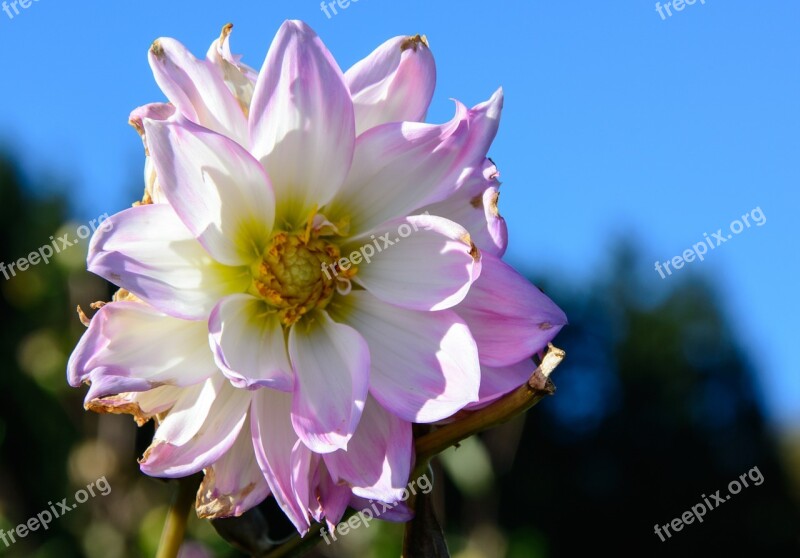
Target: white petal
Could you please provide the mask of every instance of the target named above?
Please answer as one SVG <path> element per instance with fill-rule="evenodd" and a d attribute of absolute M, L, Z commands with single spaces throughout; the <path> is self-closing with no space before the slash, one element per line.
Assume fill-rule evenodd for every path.
<path fill-rule="evenodd" d="M 234 388 L 219 375 L 208 381 L 195 400 L 179 400 L 158 428 L 152 445 L 148 448 L 140 462 L 141 470 L 147 475 L 173 478 L 188 476 L 210 466 L 221 458 L 233 445 L 245 422 L 251 399 L 251 392 Z M 212 396 L 213 400 L 209 406 L 208 401 Z"/>
<path fill-rule="evenodd" d="M 163 312 L 173 316 L 188 319 L 206 319 L 218 300 L 229 294 L 246 291 L 250 282 L 249 269 L 224 266 L 214 261 L 184 225 L 168 204 L 153 204 L 135 207 L 116 214 L 104 222 L 104 226 L 98 229 L 91 241 L 88 260 L 89 270 L 130 291 Z"/>
<path fill-rule="evenodd" d="M 363 335 L 369 346 L 372 364 L 370 380 L 370 393 L 387 409 L 406 421 L 421 423 L 435 422 L 448 417 L 477 399 L 481 379 L 477 347 L 465 323 L 453 311 L 421 312 L 407 310 L 386 304 L 364 291 L 354 291 L 335 306 L 331 311 L 335 319 L 351 325 Z"/>
<path fill-rule="evenodd" d="M 261 389 L 254 392 L 251 410 L 251 433 L 257 460 L 276 500 L 301 535 L 307 532 L 310 522 L 307 502 L 302 502 L 298 497 L 298 488 L 302 489 L 303 481 L 308 482 L 310 471 L 301 469 L 299 461 L 307 463 L 307 460 L 298 460 L 302 452 L 311 453 L 299 440 L 291 423 L 290 416 L 292 405 L 292 395 L 269 389 Z"/>
<path fill-rule="evenodd" d="M 324 311 L 306 317 L 292 326 L 289 336 L 289 352 L 295 375 L 295 385 L 292 409 L 292 422 L 299 437 L 313 452 L 326 453 L 345 448 L 358 424 L 367 394 L 369 381 L 370 356 L 367 344 L 359 333 L 347 325 L 335 323 Z"/>
<path fill-rule="evenodd" d="M 371 233 L 352 240 L 342 254 L 352 259 L 356 253 L 370 257 L 359 264 L 354 281 L 382 300 L 403 307 L 418 310 L 441 310 L 458 304 L 466 295 L 472 283 L 480 274 L 480 256 L 467 231 L 459 225 L 441 217 L 418 215 L 390 221 Z"/>
<path fill-rule="evenodd" d="M 182 44 L 172 38 L 161 38 L 153 43 L 148 56 L 156 81 L 172 104 L 187 118 L 194 122 L 231 138 L 242 145 L 247 143 L 247 121 L 245 116 L 232 93 L 230 92 L 216 68 L 208 61 L 195 58 Z"/>
<path fill-rule="evenodd" d="M 218 372 L 212 354 L 207 345 L 207 327 L 203 321 L 188 321 L 171 317 L 142 303 L 132 302 L 115 302 L 106 305 L 95 314 L 70 359 L 68 370 L 70 383 L 76 387 L 86 381 L 92 381 L 91 399 L 142 387 L 142 382 L 148 389 L 163 384 L 187 386 L 201 382 Z M 106 386 L 101 390 L 99 384 Z"/>
<path fill-rule="evenodd" d="M 274 185 L 280 213 L 296 225 L 305 220 L 314 207 L 324 205 L 339 189 L 350 167 L 355 139 L 355 127 L 352 102 L 341 71 L 318 36 L 304 22 L 288 21 L 283 24 L 271 46 L 259 76 L 251 107 L 250 124 L 252 151 L 264 166 Z"/>
<path fill-rule="evenodd" d="M 323 456 L 334 481 L 344 481 L 353 487 L 352 492 L 358 496 L 385 501 L 399 500 L 409 480 L 413 458 L 413 444 L 411 423 L 400 419 L 384 409 L 371 397 L 366 404 L 361 422 L 346 451 L 340 450 Z"/>
<path fill-rule="evenodd" d="M 399 36 L 388 40 L 364 59 L 358 62 L 345 73 L 345 79 L 352 95 L 355 110 L 357 135 L 383 123 L 405 121 L 424 121 L 434 91 L 436 80 L 436 70 L 434 60 L 425 40 L 420 37 Z"/>
<path fill-rule="evenodd" d="M 285 391 L 291 391 L 293 387 L 293 375 L 288 356 L 284 332 L 277 314 L 269 309 L 265 302 L 248 294 L 238 294 L 223 299 L 213 312 L 209 321 L 209 330 L 216 360 L 222 370 L 234 386 L 251 389 L 261 387 L 268 387 Z"/>
<path fill-rule="evenodd" d="M 274 220 L 275 199 L 269 180 L 260 164 L 241 146 L 222 136 L 183 119 L 171 121 L 145 121 L 145 129 L 152 158 L 165 196 L 186 225 L 215 259 L 228 265 L 249 265 L 261 255 L 269 238 Z"/>

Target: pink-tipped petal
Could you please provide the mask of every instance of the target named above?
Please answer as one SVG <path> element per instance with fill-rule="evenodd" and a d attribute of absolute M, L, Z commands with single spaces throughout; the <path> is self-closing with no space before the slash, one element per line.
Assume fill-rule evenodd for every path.
<path fill-rule="evenodd" d="M 355 110 L 357 135 L 378 125 L 390 122 L 410 121 L 419 122 L 424 121 L 434 91 L 436 80 L 436 71 L 434 59 L 425 39 L 417 35 L 416 37 L 400 36 L 388 40 L 365 58 L 358 62 L 345 73 L 345 79 L 351 93 Z"/>
<path fill-rule="evenodd" d="M 456 192 L 467 174 L 474 169 L 482 167 L 489 147 L 496 134 L 502 105 L 502 92 L 498 91 L 491 99 L 469 110 L 460 103 L 456 103 L 456 114 L 450 122 L 440 125 L 405 122 L 385 124 L 369 130 L 357 138 L 351 171 L 344 185 L 328 210 L 328 216 L 337 219 L 341 216 L 350 217 L 353 234 L 361 233 L 388 220 L 415 213 L 421 207 L 444 200 Z"/>
<path fill-rule="evenodd" d="M 336 323 L 324 312 L 318 312 L 292 326 L 289 335 L 289 352 L 295 375 L 295 385 L 292 409 L 292 422 L 299 437 L 314 452 L 327 453 L 341 449 L 345 449 L 357 426 L 363 409 L 369 385 L 370 355 L 366 341 L 355 329 L 343 324 Z"/>
<path fill-rule="evenodd" d="M 300 469 L 297 465 L 298 452 L 310 452 L 300 441 L 295 432 L 290 419 L 292 404 L 292 395 L 269 389 L 261 389 L 254 392 L 251 408 L 251 433 L 257 461 L 277 502 L 301 535 L 306 533 L 310 525 L 310 519 L 306 503 L 300 502 L 297 496 L 296 487 L 306 490 L 301 484 L 308 481 L 310 471 Z M 308 459 L 302 460 L 307 463 Z"/>
<path fill-rule="evenodd" d="M 468 295 L 456 310 L 468 325 L 477 343 L 481 364 L 493 367 L 503 367 L 515 364 L 542 350 L 556 335 L 567 322 L 566 316 L 556 304 L 507 264 L 490 254 L 484 254 L 481 277 L 472 286 Z"/>
<path fill-rule="evenodd" d="M 391 221 L 351 241 L 342 255 L 352 257 L 354 252 L 371 257 L 358 265 L 358 273 L 353 280 L 378 298 L 392 304 L 415 310 L 439 310 L 449 308 L 461 302 L 480 273 L 480 253 L 472 242 L 469 234 L 461 225 L 437 216 L 427 215 L 416 215 Z"/>
<path fill-rule="evenodd" d="M 95 386 L 91 399 L 125 391 L 138 391 L 144 384 L 148 389 L 164 384 L 187 386 L 201 382 L 218 371 L 207 345 L 207 329 L 204 323 L 176 319 L 151 308 L 145 304 L 133 302 L 115 302 L 106 305 L 96 313 L 70 358 L 68 366 L 68 378 L 71 385 L 77 387 L 88 381 L 96 385 L 104 376 L 106 381 L 100 383 L 113 390 L 104 393 Z"/>
<path fill-rule="evenodd" d="M 481 381 L 477 347 L 466 324 L 451 310 L 432 312 L 421 312 L 403 309 L 383 302 L 364 291 L 353 291 L 338 307 L 334 317 L 360 331 L 368 343 L 372 357 L 370 384 L 371 395 L 385 408 L 407 422 L 430 423 L 445 419 L 476 400 Z"/>
<path fill-rule="evenodd" d="M 306 219 L 310 211 L 327 203 L 339 189 L 350 168 L 355 140 L 355 126 L 352 101 L 341 71 L 326 47 L 310 27 L 299 21 L 286 21 L 281 27 L 270 48 L 257 82 L 250 113 L 250 131 L 252 151 L 267 171 L 274 186 L 281 213 L 298 224 Z"/>
<path fill-rule="evenodd" d="M 262 387 L 291 391 L 293 387 L 293 375 L 287 352 L 285 337 L 280 321 L 275 312 L 271 312 L 265 302 L 248 294 L 236 294 L 223 299 L 213 311 L 209 321 L 209 330 L 217 364 L 235 387 L 251 389 Z"/>
<path fill-rule="evenodd" d="M 247 145 L 247 120 L 235 97 L 228 88 L 216 68 L 209 61 L 195 58 L 180 42 L 170 38 L 161 38 L 154 42 L 147 55 L 156 81 L 171 103 L 187 118 L 198 124 L 231 138 L 242 145 Z"/>
<path fill-rule="evenodd" d="M 325 521 L 329 529 L 333 530 L 342 518 L 348 506 L 352 493 L 348 485 L 334 482 L 323 460 L 320 458 L 314 480 L 315 492 L 316 496 L 311 499 L 311 507 L 312 515 L 317 522 Z"/>
<path fill-rule="evenodd" d="M 191 475 L 217 462 L 233 445 L 246 420 L 251 396 L 250 392 L 233 388 L 221 376 L 207 381 L 196 400 L 180 399 L 158 427 L 153 442 L 140 461 L 141 471 L 151 476 L 177 478 Z M 213 397 L 210 406 L 207 400 Z"/>
<path fill-rule="evenodd" d="M 218 300 L 229 294 L 246 291 L 251 277 L 246 269 L 225 266 L 213 260 L 168 204 L 153 204 L 130 208 L 109 218 L 93 237 L 89 248 L 88 267 L 90 271 L 130 291 L 163 312 L 175 317 L 193 320 L 206 319 Z"/>
<path fill-rule="evenodd" d="M 360 497 L 389 501 L 400 499 L 408 481 L 413 459 L 413 445 L 411 423 L 400 419 L 386 410 L 373 399 L 369 398 L 366 403 L 361 421 L 346 451 L 341 450 L 327 454 L 323 458 L 334 480 L 338 482 L 343 481 L 352 486 L 352 493 Z"/>
<path fill-rule="evenodd" d="M 269 180 L 262 167 L 244 148 L 227 138 L 184 119 L 173 121 L 145 121 L 145 129 L 152 158 L 165 196 L 187 227 L 216 260 L 227 265 L 248 265 L 261 255 L 273 226 L 275 211 L 275 198 Z"/>
<path fill-rule="evenodd" d="M 350 507 L 357 510 L 367 513 L 367 509 L 377 519 L 393 522 L 402 523 L 407 522 L 414 518 L 414 513 L 404 501 L 383 502 L 370 499 L 368 500 L 359 496 L 353 495 L 350 500 Z"/>

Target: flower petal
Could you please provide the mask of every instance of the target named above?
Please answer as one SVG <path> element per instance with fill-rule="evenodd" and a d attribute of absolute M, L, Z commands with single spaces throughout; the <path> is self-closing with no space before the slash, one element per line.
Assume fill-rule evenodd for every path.
<path fill-rule="evenodd" d="M 114 302 L 104 306 L 94 315 L 87 329 L 70 358 L 68 366 L 68 378 L 71 385 L 76 388 L 86 381 L 92 382 L 91 399 L 125 391 L 140 391 L 143 385 L 148 389 L 164 384 L 187 386 L 201 382 L 217 372 L 212 353 L 207 349 L 207 329 L 205 324 L 173 318 L 141 303 L 131 302 Z M 103 391 L 95 386 L 105 376 Z"/>
<path fill-rule="evenodd" d="M 284 332 L 276 313 L 270 312 L 265 302 L 248 294 L 236 294 L 223 299 L 212 312 L 208 326 L 217 363 L 234 386 L 249 389 L 267 387 L 284 391 L 291 391 L 293 387 L 293 377 L 291 365 L 289 361 Z"/>
<path fill-rule="evenodd" d="M 317 522 L 321 522 L 325 519 L 329 529 L 333 530 L 342 518 L 348 506 L 352 493 L 350 487 L 345 484 L 341 484 L 334 482 L 323 460 L 319 459 L 313 484 L 315 488 L 315 497 L 310 500 L 312 515 Z"/>
<path fill-rule="evenodd" d="M 326 47 L 310 27 L 299 21 L 286 21 L 273 41 L 259 76 L 251 107 L 250 120 L 251 149 L 269 174 L 275 189 L 280 214 L 295 225 L 304 222 L 314 207 L 326 204 L 339 189 L 350 167 L 355 139 L 355 126 L 352 101 L 341 71 Z"/>
<path fill-rule="evenodd" d="M 244 148 L 230 140 L 184 119 L 172 121 L 158 121 L 146 120 L 144 125 L 150 151 L 164 194 L 187 227 L 216 260 L 227 265 L 248 265 L 261 256 L 274 222 L 275 199 L 269 180 L 262 167 Z"/>
<path fill-rule="evenodd" d="M 351 92 L 355 111 L 357 135 L 371 128 L 388 122 L 411 121 L 419 122 L 424 121 L 434 91 L 436 80 L 436 71 L 434 59 L 425 39 L 418 35 L 414 37 L 403 36 L 395 37 L 387 41 L 365 58 L 358 62 L 345 73 L 345 80 Z"/>
<path fill-rule="evenodd" d="M 439 310 L 451 307 L 463 300 L 471 285 L 480 273 L 480 255 L 466 230 L 458 224 L 438 216 L 417 215 L 391 221 L 365 235 L 352 240 L 343 254 L 353 259 L 354 252 L 370 257 L 360 264 L 354 281 L 382 300 L 403 307 L 416 310 Z"/>
<path fill-rule="evenodd" d="M 292 422 L 299 437 L 313 452 L 327 453 L 340 449 L 345 449 L 357 426 L 364 406 L 369 384 L 370 354 L 366 341 L 356 330 L 346 325 L 336 323 L 324 312 L 317 312 L 292 326 L 289 335 L 289 352 L 295 375 L 295 383 L 292 410 Z"/>
<path fill-rule="evenodd" d="M 536 368 L 530 357 L 513 365 L 496 368 L 481 366 L 481 376 L 480 397 L 478 401 L 469 405 L 468 410 L 483 407 L 524 384 L 529 380 Z"/>
<path fill-rule="evenodd" d="M 88 259 L 88 270 L 130 291 L 163 312 L 176 317 L 195 320 L 207 318 L 217 301 L 228 294 L 246 291 L 250 280 L 249 270 L 225 266 L 214 261 L 186 228 L 170 206 L 165 204 L 152 204 L 135 207 L 116 214 L 104 222 L 104 226 L 98 229 L 91 241 Z"/>
<path fill-rule="evenodd" d="M 245 115 L 249 114 L 249 109 L 256 81 L 258 76 L 257 72 L 248 66 L 240 62 L 240 56 L 232 54 L 230 47 L 230 34 L 234 25 L 228 24 L 223 27 L 220 37 L 212 43 L 207 53 L 207 60 L 218 68 L 226 85 L 236 98 Z"/>
<path fill-rule="evenodd" d="M 366 403 L 361 421 L 346 451 L 340 450 L 324 455 L 323 458 L 334 481 L 339 482 L 343 481 L 351 485 L 353 494 L 361 497 L 389 501 L 400 499 L 409 477 L 413 459 L 413 445 L 411 423 L 400 419 L 386 410 L 373 399 L 369 398 Z"/>
<path fill-rule="evenodd" d="M 254 392 L 251 408 L 251 433 L 257 461 L 277 502 L 302 536 L 309 530 L 310 522 L 307 506 L 297 498 L 296 485 L 308 481 L 309 472 L 296 467 L 300 452 L 310 452 L 299 440 L 290 419 L 293 398 L 290 394 L 268 389 L 261 389 Z"/>
<path fill-rule="evenodd" d="M 550 299 L 507 264 L 490 254 L 484 254 L 481 277 L 473 285 L 464 301 L 455 310 L 466 321 L 477 343 L 482 364 L 493 367 L 501 367 L 515 364 L 542 350 L 556 335 L 567 322 L 565 314 Z"/>
<path fill-rule="evenodd" d="M 363 334 L 369 346 L 372 359 L 370 378 L 370 392 L 381 405 L 405 421 L 420 423 L 431 423 L 447 418 L 468 404 L 477 400 L 481 380 L 477 347 L 465 323 L 451 310 L 432 312 L 418 312 L 392 306 L 363 291 L 353 291 L 332 310 L 334 318 L 350 325 Z"/>
<path fill-rule="evenodd" d="M 421 207 L 446 199 L 457 190 L 462 176 L 483 165 L 488 149 L 496 134 L 502 102 L 502 93 L 498 92 L 488 101 L 468 111 L 461 103 L 456 103 L 456 114 L 450 122 L 440 125 L 405 122 L 385 124 L 367 131 L 357 139 L 351 171 L 341 190 L 326 210 L 326 215 L 333 221 L 350 218 L 352 234 L 359 234 L 386 221 L 411 214 Z"/>
<path fill-rule="evenodd" d="M 433 215 L 438 215 L 460 224 L 468 230 L 473 241 L 482 252 L 487 252 L 499 257 L 503 256 L 507 247 L 508 235 L 506 223 L 498 211 L 499 188 L 500 184 L 497 178 L 499 174 L 494 164 L 487 159 L 483 168 L 475 169 L 467 175 L 455 193 L 445 200 L 422 208 L 419 213 L 427 212 Z"/>
<path fill-rule="evenodd" d="M 249 429 L 242 428 L 233 446 L 216 462 L 204 471 L 205 475 L 197 495 L 197 513 L 200 518 L 217 518 L 239 516 L 265 499 L 270 493 L 269 487 L 255 457 L 253 444 Z"/>
<path fill-rule="evenodd" d="M 89 399 L 85 403 L 85 408 L 98 413 L 121 414 L 130 414 L 140 427 L 158 414 L 168 411 L 176 402 L 179 397 L 185 392 L 185 388 L 168 385 L 163 385 L 152 389 L 140 392 L 126 392 Z"/>
<path fill-rule="evenodd" d="M 185 117 L 198 124 L 231 138 L 242 145 L 247 145 L 247 120 L 237 101 L 212 63 L 196 58 L 179 42 L 170 38 L 160 38 L 154 42 L 148 54 L 148 58 L 156 81 L 169 100 Z"/>
<path fill-rule="evenodd" d="M 214 464 L 232 447 L 246 419 L 251 397 L 251 392 L 234 388 L 219 375 L 206 382 L 201 392 L 194 398 L 185 397 L 180 399 L 159 425 L 152 443 L 140 461 L 141 471 L 151 476 L 175 478 L 191 475 Z"/>
<path fill-rule="evenodd" d="M 383 502 L 377 502 L 353 495 L 350 500 L 350 507 L 356 510 L 362 511 L 370 510 L 376 519 L 393 522 L 404 523 L 410 521 L 414 516 L 414 511 L 409 507 L 405 501 Z"/>

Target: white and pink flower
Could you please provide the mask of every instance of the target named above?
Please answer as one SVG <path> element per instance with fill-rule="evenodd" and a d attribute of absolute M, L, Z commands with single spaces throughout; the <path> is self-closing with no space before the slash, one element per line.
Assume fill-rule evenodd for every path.
<path fill-rule="evenodd" d="M 562 311 L 502 260 L 508 233 L 497 209 L 497 170 L 486 157 L 497 130 L 503 101 L 502 90 L 471 110 L 457 102 L 453 119 L 441 125 L 423 123 L 435 86 L 435 65 L 424 36 L 392 38 L 344 74 L 316 34 L 303 22 L 287 21 L 274 39 L 260 73 L 246 66 L 229 50 L 230 25 L 199 60 L 172 38 L 155 41 L 149 55 L 155 78 L 169 101 L 137 108 L 130 117 L 147 147 L 145 202 L 111 217 L 112 225 L 92 238 L 88 269 L 131 293 L 99 309 L 69 362 L 69 381 L 74 387 L 89 382 L 88 409 L 132 413 L 140 421 L 158 418 L 156 436 L 141 461 L 142 471 L 153 476 L 181 477 L 205 470 L 205 480 L 198 495 L 198 513 L 208 517 L 239 515 L 272 493 L 300 532 L 306 532 L 312 519 L 337 522 L 351 500 L 364 498 L 396 503 L 407 483 L 414 457 L 411 424 L 443 421 L 464 408 L 486 404 L 523 383 L 531 373 L 530 356 L 540 352 L 567 321 Z M 359 266 L 340 266 L 340 258 L 405 226 L 414 232 Z"/>

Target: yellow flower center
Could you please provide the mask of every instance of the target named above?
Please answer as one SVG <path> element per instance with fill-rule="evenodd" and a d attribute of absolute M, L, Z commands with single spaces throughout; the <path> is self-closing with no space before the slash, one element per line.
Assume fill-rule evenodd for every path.
<path fill-rule="evenodd" d="M 260 262 L 254 265 L 252 271 L 253 294 L 262 298 L 277 312 L 282 322 L 289 327 L 311 310 L 324 308 L 330 301 L 336 291 L 338 278 L 348 279 L 352 273 L 345 276 L 332 274 L 340 255 L 339 249 L 336 245 L 321 238 L 309 230 L 299 233 L 291 233 L 280 231 L 273 234 Z"/>

